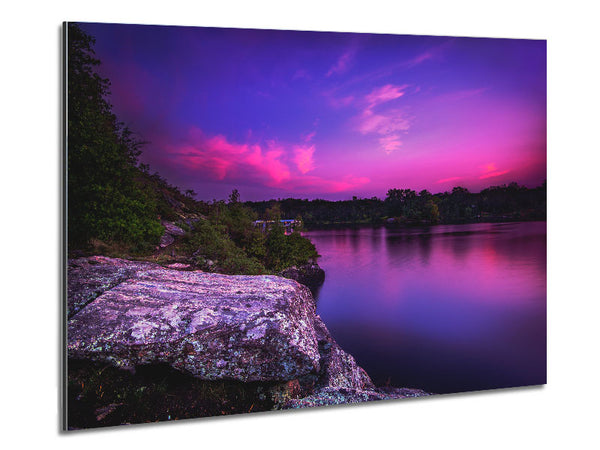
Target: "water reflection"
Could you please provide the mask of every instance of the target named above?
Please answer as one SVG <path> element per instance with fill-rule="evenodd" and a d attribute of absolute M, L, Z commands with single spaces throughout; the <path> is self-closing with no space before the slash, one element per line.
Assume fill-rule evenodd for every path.
<path fill-rule="evenodd" d="M 375 228 L 317 231 L 305 233 L 315 244 L 322 257 L 320 263 L 326 272 L 326 279 L 318 294 L 318 310 L 338 342 L 356 358 L 379 385 L 389 380 L 393 385 L 425 388 L 438 393 L 545 383 L 546 308 L 546 226 L 543 222 L 502 224 L 477 224 L 398 230 Z"/>

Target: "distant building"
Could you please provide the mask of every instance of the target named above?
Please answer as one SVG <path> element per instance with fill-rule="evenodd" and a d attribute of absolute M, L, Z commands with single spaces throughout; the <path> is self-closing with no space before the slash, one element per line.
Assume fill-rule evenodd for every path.
<path fill-rule="evenodd" d="M 279 222 L 284 226 L 286 234 L 290 234 L 294 231 L 294 227 L 301 226 L 301 221 L 293 219 L 281 219 Z M 271 225 L 275 224 L 275 220 L 257 220 L 253 222 L 255 227 L 260 226 L 263 232 L 266 232 Z"/>

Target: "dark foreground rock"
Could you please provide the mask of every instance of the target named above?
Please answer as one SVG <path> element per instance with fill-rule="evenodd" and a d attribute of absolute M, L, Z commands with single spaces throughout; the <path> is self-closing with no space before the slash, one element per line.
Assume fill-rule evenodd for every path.
<path fill-rule="evenodd" d="M 230 413 L 265 409 L 283 409 L 429 395 L 423 391 L 406 389 L 376 388 L 367 374 L 348 353 L 339 347 L 316 312 L 313 298 L 308 288 L 292 280 L 274 276 L 234 276 L 169 269 L 150 263 L 141 263 L 101 257 L 72 260 L 69 265 L 69 302 L 72 313 L 68 325 L 68 348 L 69 366 L 71 411 L 81 410 L 83 403 L 77 399 L 87 398 L 89 420 L 116 420 L 120 422 L 160 420 L 161 415 L 139 415 L 132 402 L 123 398 L 142 398 L 148 386 L 156 387 L 143 379 L 157 367 L 179 374 L 187 381 L 176 383 L 179 394 L 165 393 L 164 408 L 177 396 L 180 407 L 177 417 L 213 415 L 215 408 Z M 102 380 L 102 373 L 129 374 L 119 376 L 136 392 L 103 394 L 89 400 L 90 393 L 76 392 L 93 384 L 89 379 Z M 190 389 L 215 401 L 219 406 L 185 410 Z M 244 392 L 248 403 L 229 410 L 222 390 Z M 214 394 L 214 383 L 221 383 L 220 394 Z M 71 371 L 71 367 L 79 367 L 77 374 Z M 106 380 L 99 387 L 110 385 Z M 140 382 L 140 373 L 146 373 Z"/>
<path fill-rule="evenodd" d="M 280 275 L 285 278 L 292 279 L 312 289 L 316 288 L 322 285 L 325 279 L 325 272 L 317 263 L 310 263 L 297 267 L 293 266 L 282 271 Z"/>

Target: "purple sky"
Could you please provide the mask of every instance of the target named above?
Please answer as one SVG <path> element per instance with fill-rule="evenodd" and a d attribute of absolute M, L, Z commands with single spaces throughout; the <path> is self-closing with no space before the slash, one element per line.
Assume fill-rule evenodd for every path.
<path fill-rule="evenodd" d="M 435 194 L 459 185 L 474 191 L 513 181 L 532 187 L 540 185 L 546 178 L 546 41 L 253 30 L 96 24 L 81 24 L 96 40 L 95 51 L 103 63 L 100 72 L 112 81 L 112 102 L 116 115 L 147 142 L 140 159 L 180 189 L 195 189 L 199 200 L 223 199 L 236 187 L 244 201 L 286 197 L 340 199 L 377 196 L 383 199 L 389 188 L 427 189 Z"/>

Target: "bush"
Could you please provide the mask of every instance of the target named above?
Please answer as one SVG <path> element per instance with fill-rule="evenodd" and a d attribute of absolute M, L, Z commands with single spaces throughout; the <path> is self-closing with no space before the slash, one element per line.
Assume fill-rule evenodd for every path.
<path fill-rule="evenodd" d="M 294 232 L 286 236 L 282 226 L 276 225 L 270 230 L 266 239 L 266 266 L 270 269 L 278 272 L 288 267 L 303 265 L 319 257 L 315 247 L 307 238 L 302 237 L 299 232 Z"/>
<path fill-rule="evenodd" d="M 227 228 L 222 225 L 217 225 L 208 220 L 204 220 L 195 224 L 194 230 L 184 236 L 181 246 L 185 253 L 192 254 L 197 253 L 198 257 L 198 262 L 202 265 L 204 261 L 201 259 L 209 259 L 214 261 L 218 267 L 222 269 L 225 273 L 236 274 L 259 274 L 267 272 L 264 265 L 256 258 L 246 254 L 243 249 L 237 247 L 233 241 L 227 233 Z"/>

